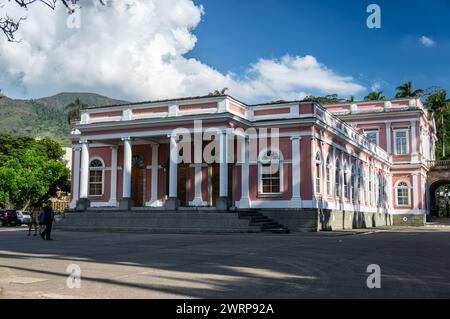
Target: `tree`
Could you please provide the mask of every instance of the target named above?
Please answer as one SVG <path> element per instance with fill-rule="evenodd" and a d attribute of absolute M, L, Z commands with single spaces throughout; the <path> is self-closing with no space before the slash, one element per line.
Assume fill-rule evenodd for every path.
<path fill-rule="evenodd" d="M 212 92 L 209 93 L 208 96 L 222 96 L 226 95 L 226 92 L 230 89 L 226 88 L 221 89 L 223 90 L 216 90 Z"/>
<path fill-rule="evenodd" d="M 397 90 L 396 98 L 416 98 L 422 96 L 424 92 L 422 89 L 413 90 L 412 87 L 412 82 L 411 81 L 404 83 L 395 89 Z"/>
<path fill-rule="evenodd" d="M 81 115 L 81 110 L 87 109 L 88 105 L 87 104 L 83 104 L 79 98 L 76 98 L 76 100 L 68 105 L 65 108 L 68 113 L 67 114 L 67 120 L 70 125 L 74 120 L 79 120 Z"/>
<path fill-rule="evenodd" d="M 2 91 L 0 88 L 0 99 L 4 98 L 4 94 L 3 96 Z"/>
<path fill-rule="evenodd" d="M 364 100 L 369 101 L 377 101 L 385 99 L 385 96 L 381 95 L 383 94 L 383 91 L 375 91 L 368 94 L 368 95 L 364 97 Z"/>
<path fill-rule="evenodd" d="M 441 139 L 442 151 L 442 158 L 446 158 L 446 150 L 447 126 L 450 121 L 450 100 L 447 96 L 447 91 L 443 89 L 433 94 L 429 95 L 425 103 L 426 108 L 432 111 L 434 114 L 437 126 L 437 134 L 439 139 Z"/>
<path fill-rule="evenodd" d="M 69 14 L 75 13 L 75 11 L 81 9 L 78 5 L 79 0 L 13 0 L 17 6 L 25 11 L 32 5 L 39 3 L 44 4 L 54 11 L 58 2 L 61 2 L 67 9 Z M 8 41 L 13 42 L 17 42 L 15 35 L 19 28 L 21 22 L 26 19 L 22 17 L 17 20 L 12 19 L 7 14 L 3 17 L 0 17 L 0 29 L 6 37 Z M 101 5 L 105 5 L 105 0 L 97 0 Z"/>
<path fill-rule="evenodd" d="M 27 209 L 31 205 L 37 202 L 41 202 L 51 197 L 56 195 L 59 190 L 64 191 L 69 191 L 70 187 L 69 182 L 69 171 L 66 167 L 65 163 L 61 158 L 62 150 L 60 145 L 49 137 L 46 137 L 39 141 L 30 137 L 13 137 L 9 135 L 0 135 L 0 205 L 8 208 Z"/>
<path fill-rule="evenodd" d="M 348 98 L 348 100 L 347 98 L 345 102 L 347 103 L 351 103 L 355 102 L 355 96 L 352 96 Z"/>
<path fill-rule="evenodd" d="M 339 94 L 328 94 L 330 95 L 322 96 L 313 96 L 311 95 L 304 98 L 303 101 L 314 102 L 318 103 L 322 105 L 335 104 L 343 103 L 345 100 L 339 98 L 338 95 Z"/>

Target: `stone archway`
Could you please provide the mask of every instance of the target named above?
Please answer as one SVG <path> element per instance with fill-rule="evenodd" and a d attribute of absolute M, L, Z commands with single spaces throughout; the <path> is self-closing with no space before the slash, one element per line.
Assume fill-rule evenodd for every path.
<path fill-rule="evenodd" d="M 450 185 L 450 161 L 430 161 L 429 164 L 430 169 L 428 173 L 428 189 L 427 193 L 429 206 L 428 206 L 432 216 L 437 216 L 438 212 L 438 209 L 436 201 L 435 193 L 438 188 L 445 185 Z"/>

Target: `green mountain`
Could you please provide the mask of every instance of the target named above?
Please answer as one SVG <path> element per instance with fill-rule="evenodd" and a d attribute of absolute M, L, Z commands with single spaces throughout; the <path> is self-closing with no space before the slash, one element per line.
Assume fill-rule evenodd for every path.
<path fill-rule="evenodd" d="M 70 134 L 70 127 L 67 122 L 65 108 L 69 104 L 78 98 L 84 103 L 93 106 L 123 103 L 125 102 L 100 95 L 91 93 L 61 93 L 56 95 L 39 99 L 29 100 L 12 99 L 5 97 L 0 99 L 0 133 L 5 133 L 17 136 L 21 135 L 40 136 L 50 135 L 54 137 L 66 146 L 70 144 L 69 136 Z"/>

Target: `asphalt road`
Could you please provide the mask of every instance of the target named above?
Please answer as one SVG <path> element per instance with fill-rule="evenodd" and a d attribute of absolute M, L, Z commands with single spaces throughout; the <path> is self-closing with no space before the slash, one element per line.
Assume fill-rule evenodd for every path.
<path fill-rule="evenodd" d="M 55 241 L 44 241 L 39 237 L 27 237 L 24 229 L 0 228 L 0 298 L 274 298 L 450 298 L 450 228 L 428 228 L 404 229 L 370 233 L 334 233 L 274 235 L 262 234 L 202 235 L 118 234 L 63 232 L 56 231 L 54 235 Z M 368 277 L 367 268 L 370 264 L 379 264 L 381 271 L 381 289 L 368 289 L 366 282 Z M 79 266 L 81 271 L 81 287 L 70 289 L 67 284 L 69 274 L 67 267 L 73 263 L 71 272 Z M 79 281 L 68 281 L 73 285 Z"/>

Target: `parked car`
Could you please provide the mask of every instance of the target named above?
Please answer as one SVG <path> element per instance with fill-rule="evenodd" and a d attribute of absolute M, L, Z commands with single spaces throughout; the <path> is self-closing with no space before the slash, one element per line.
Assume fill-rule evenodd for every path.
<path fill-rule="evenodd" d="M 31 212 L 27 211 L 16 211 L 17 216 L 18 220 L 18 226 L 20 226 L 23 224 L 29 225 L 31 222 Z"/>
<path fill-rule="evenodd" d="M 19 222 L 18 221 L 17 215 L 16 211 L 12 210 L 0 210 L 0 215 L 2 219 L 2 226 L 17 226 Z"/>

